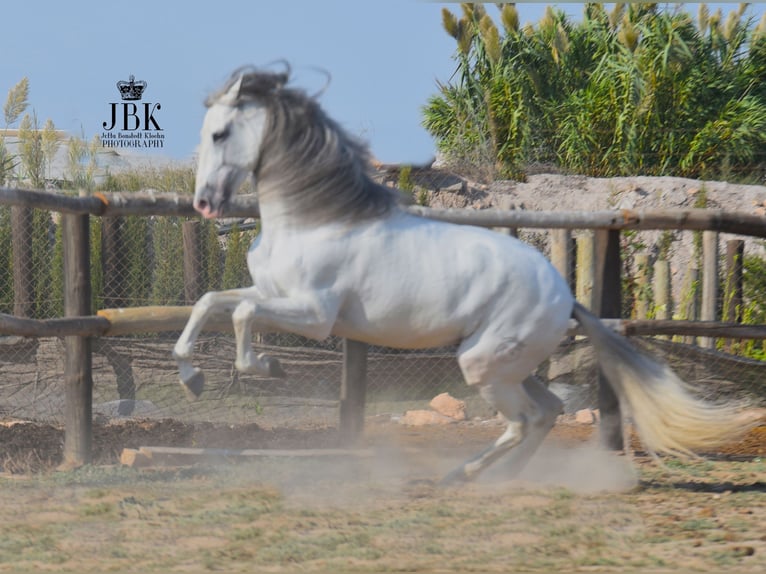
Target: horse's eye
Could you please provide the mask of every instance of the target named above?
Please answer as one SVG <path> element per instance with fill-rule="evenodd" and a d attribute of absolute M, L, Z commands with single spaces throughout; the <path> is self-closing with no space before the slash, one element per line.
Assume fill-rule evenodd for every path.
<path fill-rule="evenodd" d="M 222 130 L 215 132 L 212 134 L 212 138 L 214 143 L 217 143 L 224 140 L 229 135 L 229 131 L 228 127 L 227 127 Z"/>

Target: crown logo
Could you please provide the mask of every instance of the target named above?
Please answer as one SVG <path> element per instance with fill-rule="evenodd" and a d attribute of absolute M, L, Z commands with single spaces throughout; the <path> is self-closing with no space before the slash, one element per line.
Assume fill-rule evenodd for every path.
<path fill-rule="evenodd" d="M 135 81 L 134 75 L 130 74 L 129 81 L 118 81 L 116 85 L 120 93 L 122 100 L 132 101 L 141 99 L 143 92 L 147 86 L 147 82 L 143 81 Z"/>

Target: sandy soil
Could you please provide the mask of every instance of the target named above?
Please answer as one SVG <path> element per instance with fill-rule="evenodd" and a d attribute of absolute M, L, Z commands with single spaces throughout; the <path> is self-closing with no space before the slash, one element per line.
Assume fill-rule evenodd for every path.
<path fill-rule="evenodd" d="M 643 456 L 633 459 L 604 452 L 593 446 L 593 427 L 561 422 L 525 471 L 511 481 L 501 459 L 478 483 L 447 488 L 437 487 L 434 480 L 503 430 L 494 420 L 415 428 L 375 419 L 368 421 L 365 444 L 384 447 L 373 459 L 261 459 L 250 463 L 136 470 L 113 465 L 118 450 L 141 445 L 326 447 L 337 444 L 334 429 L 266 430 L 256 427 L 188 426 L 169 421 L 100 426 L 95 429 L 96 462 L 108 464 L 71 471 L 18 476 L 7 473 L 14 462 L 43 470 L 56 463 L 59 448 L 41 451 L 38 445 L 56 445 L 62 435 L 59 429 L 26 423 L 0 427 L 0 440 L 6 472 L 0 475 L 0 572 L 168 572 L 172 571 L 291 572 L 631 572 L 721 571 L 756 574 L 766 569 L 764 526 L 766 471 L 763 461 L 766 427 L 760 427 L 743 442 L 717 454 L 715 462 L 677 463 L 671 460 L 663 470 Z M 23 460 L 14 459 L 13 448 L 25 453 Z"/>
<path fill-rule="evenodd" d="M 330 448 L 339 446 L 338 430 L 328 427 L 263 429 L 256 424 L 232 425 L 205 423 L 189 424 L 167 419 L 158 421 L 129 421 L 94 425 L 93 463 L 100 465 L 117 464 L 123 449 L 145 446 L 162 446 L 259 449 L 264 448 Z M 496 419 L 420 427 L 410 427 L 390 422 L 390 417 L 370 417 L 367 422 L 366 431 L 361 446 L 392 446 L 432 451 L 458 459 L 481 450 L 504 430 Z M 0 423 L 0 470 L 9 473 L 45 472 L 54 469 L 61 463 L 64 437 L 63 428 L 52 425 L 18 421 Z M 595 426 L 574 423 L 571 417 L 562 417 L 561 423 L 555 427 L 547 441 L 567 446 L 595 442 Z M 766 457 L 766 426 L 759 426 L 742 441 L 710 454 L 716 457 Z M 634 445 L 640 452 L 640 444 Z"/>

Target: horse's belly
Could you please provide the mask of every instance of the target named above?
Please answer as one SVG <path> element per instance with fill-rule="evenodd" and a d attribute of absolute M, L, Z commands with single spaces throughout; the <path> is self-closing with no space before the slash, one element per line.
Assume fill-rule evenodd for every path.
<path fill-rule="evenodd" d="M 419 321 L 407 320 L 391 320 L 395 318 L 390 315 L 382 318 L 367 317 L 364 321 L 356 321 L 350 318 L 339 318 L 332 331 L 334 335 L 359 341 L 374 345 L 405 349 L 423 349 L 450 345 L 458 342 L 463 338 L 465 331 L 464 325 L 457 322 L 449 324 L 435 324 L 432 320 L 426 325 Z"/>

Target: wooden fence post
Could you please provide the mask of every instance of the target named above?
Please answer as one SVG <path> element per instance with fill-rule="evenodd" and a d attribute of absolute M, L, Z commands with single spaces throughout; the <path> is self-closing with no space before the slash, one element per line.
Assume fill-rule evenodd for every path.
<path fill-rule="evenodd" d="M 31 247 L 33 228 L 33 210 L 27 207 L 11 206 L 11 231 L 13 270 L 13 298 L 14 302 L 13 313 L 15 317 L 31 317 L 33 309 L 34 293 L 34 275 L 32 265 L 32 251 Z"/>
<path fill-rule="evenodd" d="M 73 468 L 91 462 L 92 430 L 92 359 L 90 338 L 79 336 L 65 336 L 64 340 L 65 352 L 64 382 L 65 388 L 65 405 L 64 409 L 65 433 L 62 468 Z M 77 214 L 62 214 L 64 281 L 64 313 L 66 317 L 86 316 L 91 315 L 91 294 L 89 252 L 89 216 Z"/>
<path fill-rule="evenodd" d="M 620 230 L 599 229 L 594 232 L 595 272 L 594 288 L 597 297 L 594 301 L 594 311 L 600 318 L 620 318 L 622 313 L 622 297 L 620 243 Z M 622 418 L 618 398 L 601 371 L 599 371 L 598 388 L 598 400 L 600 415 L 600 438 L 603 445 L 610 450 L 622 450 L 624 446 L 623 437 Z"/>
<path fill-rule="evenodd" d="M 573 257 L 575 250 L 572 239 L 571 231 L 567 229 L 553 229 L 550 233 L 550 245 L 551 261 L 554 266 L 572 289 L 574 285 L 574 272 Z"/>
<path fill-rule="evenodd" d="M 343 363 L 339 415 L 339 431 L 341 443 L 348 445 L 352 444 L 360 438 L 364 428 L 364 414 L 366 397 L 367 375 L 367 359 L 368 347 L 366 343 L 347 339 L 343 339 Z"/>
<path fill-rule="evenodd" d="M 594 309 L 594 276 L 595 272 L 594 265 L 594 238 L 591 233 L 587 233 L 577 238 L 576 247 L 576 290 L 575 288 L 576 299 L 585 307 L 592 310 Z"/>
<path fill-rule="evenodd" d="M 712 231 L 704 231 L 703 235 L 702 303 L 700 313 L 700 319 L 703 321 L 715 321 L 717 317 L 718 293 L 719 286 L 718 279 L 718 256 L 719 236 L 718 232 Z M 715 339 L 711 337 L 701 337 L 700 342 L 701 346 L 707 348 L 715 348 Z"/>
<path fill-rule="evenodd" d="M 511 196 L 505 195 L 499 197 L 498 204 L 498 208 L 505 211 L 509 211 L 514 209 L 513 202 Z M 502 234 L 514 237 L 518 237 L 518 229 L 514 228 L 506 227 L 494 227 L 493 230 Z"/>
<path fill-rule="evenodd" d="M 680 304 L 681 318 L 685 320 L 696 321 L 699 313 L 699 270 L 695 267 L 690 266 L 687 272 L 682 293 L 682 299 Z M 683 338 L 684 344 L 696 345 L 696 337 L 688 336 Z"/>
<path fill-rule="evenodd" d="M 650 263 L 649 255 L 644 253 L 635 255 L 636 281 L 636 293 L 634 305 L 636 319 L 647 319 L 649 315 L 650 291 L 651 280 Z"/>
<path fill-rule="evenodd" d="M 723 320 L 736 323 L 741 322 L 742 318 L 743 290 L 743 276 L 744 240 L 727 240 L 726 245 Z M 726 351 L 731 351 L 734 344 L 733 339 L 727 339 L 725 345 Z"/>
<path fill-rule="evenodd" d="M 204 293 L 201 255 L 200 244 L 201 240 L 200 235 L 200 221 L 192 220 L 182 222 L 183 257 L 184 293 L 186 304 L 194 304 Z"/>
<path fill-rule="evenodd" d="M 744 240 L 729 240 L 726 242 L 724 296 L 724 320 L 731 322 L 740 322 L 742 315 L 741 310 L 743 299 L 743 274 Z"/>
<path fill-rule="evenodd" d="M 670 263 L 666 260 L 658 260 L 654 262 L 653 271 L 653 290 L 654 298 L 653 305 L 654 319 L 659 320 L 667 320 L 672 318 L 672 290 L 670 270 Z M 660 339 L 670 339 L 666 336 L 659 336 Z"/>

